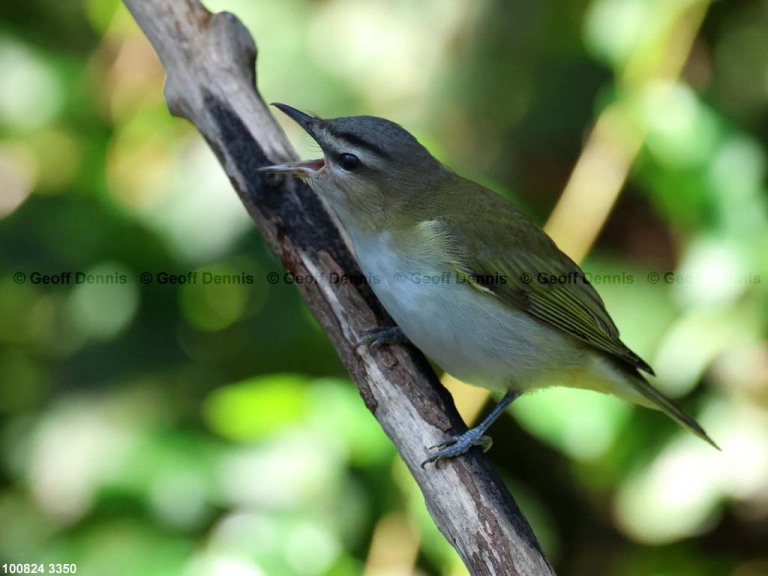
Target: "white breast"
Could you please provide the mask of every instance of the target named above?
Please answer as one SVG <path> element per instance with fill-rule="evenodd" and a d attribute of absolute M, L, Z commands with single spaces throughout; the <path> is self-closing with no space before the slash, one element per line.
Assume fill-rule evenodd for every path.
<path fill-rule="evenodd" d="M 370 234 L 349 232 L 361 267 L 370 280 L 372 288 L 386 309 L 412 342 L 450 374 L 469 383 L 497 390 L 505 390 L 511 387 L 522 390 L 545 385 L 559 384 L 551 367 L 558 366 L 558 373 L 564 369 L 583 368 L 592 360 L 574 342 L 522 312 L 509 309 L 493 296 L 487 296 L 467 284 L 461 283 L 446 265 L 424 255 L 406 259 L 393 245 L 388 233 Z"/>

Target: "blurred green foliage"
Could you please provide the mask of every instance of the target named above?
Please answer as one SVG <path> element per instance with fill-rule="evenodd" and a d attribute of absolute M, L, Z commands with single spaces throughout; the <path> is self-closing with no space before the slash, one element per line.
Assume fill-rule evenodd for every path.
<path fill-rule="evenodd" d="M 74 563 L 84 575 L 244 575 L 463 574 L 462 564 L 432 523 L 411 478 L 344 373 L 336 355 L 252 226 L 217 162 L 192 127 L 169 116 L 162 98 L 163 73 L 151 48 L 122 5 L 113 0 L 6 2 L 0 10 L 0 521 L 0 563 Z M 494 463 L 502 470 L 560 575 L 760 575 L 768 573 L 768 219 L 765 178 L 768 165 L 768 3 L 762 1 L 630 0 L 524 1 L 399 0 L 215 0 L 207 7 L 235 12 L 252 31 L 259 47 L 258 80 L 262 95 L 328 116 L 374 114 L 402 122 L 452 168 L 516 198 L 541 223 L 552 209 L 581 153 L 589 129 L 606 109 L 621 109 L 626 135 L 642 134 L 642 144 L 622 193 L 586 264 L 627 342 L 657 368 L 656 384 L 696 415 L 724 450 L 720 455 L 657 414 L 588 392 L 555 390 L 522 398 L 494 429 Z M 645 78 L 647 62 L 664 60 L 669 42 L 683 37 L 689 11 L 703 15 L 680 77 Z M 305 134 L 284 126 L 303 156 L 317 152 Z"/>

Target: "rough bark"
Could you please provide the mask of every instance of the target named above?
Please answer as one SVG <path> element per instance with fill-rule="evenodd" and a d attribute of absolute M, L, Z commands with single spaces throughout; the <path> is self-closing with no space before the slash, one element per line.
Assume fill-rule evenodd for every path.
<path fill-rule="evenodd" d="M 268 177 L 258 172 L 258 167 L 296 159 L 293 151 L 256 89 L 254 40 L 238 19 L 230 13 L 211 14 L 197 0 L 124 0 L 158 54 L 166 72 L 165 98 L 172 114 L 186 118 L 195 125 L 209 143 L 261 233 L 288 271 L 298 276 L 310 275 L 317 281 L 296 286 L 331 341 L 358 387 L 365 403 L 395 445 L 421 489 L 434 521 L 462 558 L 472 574 L 515 575 L 543 575 L 554 574 L 528 524 L 502 482 L 479 450 L 437 466 L 419 466 L 428 455 L 426 447 L 466 429 L 448 395 L 421 354 L 410 347 L 384 347 L 374 354 L 355 344 L 364 329 L 377 325 L 391 325 L 391 321 L 366 284 L 332 283 L 332 272 L 353 277 L 362 274 L 332 218 L 311 190 L 297 180 Z"/>

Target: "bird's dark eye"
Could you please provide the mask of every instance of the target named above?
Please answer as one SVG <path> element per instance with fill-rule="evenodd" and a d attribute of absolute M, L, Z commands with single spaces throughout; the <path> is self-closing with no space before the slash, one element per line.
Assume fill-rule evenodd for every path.
<path fill-rule="evenodd" d="M 360 163 L 359 159 L 356 155 L 348 153 L 343 153 L 339 155 L 338 163 L 343 169 L 347 171 L 351 171 L 358 167 Z"/>

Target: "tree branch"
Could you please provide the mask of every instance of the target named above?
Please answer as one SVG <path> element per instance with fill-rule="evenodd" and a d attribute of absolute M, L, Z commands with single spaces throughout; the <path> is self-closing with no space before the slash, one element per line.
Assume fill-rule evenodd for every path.
<path fill-rule="evenodd" d="M 374 354 L 354 344 L 364 328 L 392 323 L 367 286 L 331 282 L 332 274 L 361 275 L 356 263 L 330 215 L 310 189 L 295 179 L 270 178 L 258 172 L 258 167 L 295 159 L 295 154 L 255 88 L 256 47 L 249 33 L 236 17 L 226 12 L 211 15 L 197 0 L 124 0 L 128 8 L 153 45 L 166 71 L 165 97 L 172 114 L 186 118 L 198 128 L 213 149 L 256 225 L 288 271 L 296 275 L 311 275 L 317 282 L 297 285 L 313 313 L 333 343 L 367 405 L 398 450 L 424 494 L 426 504 L 438 527 L 458 552 L 472 574 L 539 575 L 554 574 L 523 515 L 485 457 L 477 450 L 439 466 L 419 467 L 427 455 L 425 447 L 466 429 L 446 391 L 442 387 L 422 355 L 411 348 L 389 347 Z"/>

